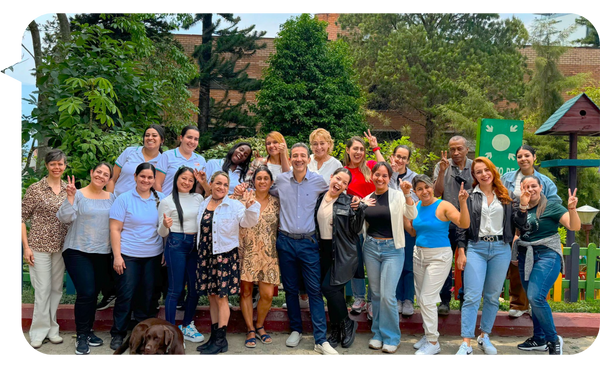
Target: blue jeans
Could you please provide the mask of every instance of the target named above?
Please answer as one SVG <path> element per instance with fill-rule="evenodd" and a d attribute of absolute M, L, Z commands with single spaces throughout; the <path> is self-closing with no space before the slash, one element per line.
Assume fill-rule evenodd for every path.
<path fill-rule="evenodd" d="M 415 292 L 414 285 L 413 262 L 413 255 L 416 238 L 411 236 L 410 234 L 405 231 L 404 233 L 405 237 L 405 246 L 404 251 L 405 253 L 404 264 L 399 282 L 396 289 L 396 299 L 400 302 L 407 300 L 409 300 L 414 303 Z"/>
<path fill-rule="evenodd" d="M 461 337 L 466 338 L 474 338 L 477 315 L 483 293 L 483 307 L 480 325 L 481 331 L 490 334 L 499 308 L 499 297 L 505 280 L 511 257 L 511 250 L 510 245 L 501 241 L 490 242 L 484 241 L 469 241 L 466 253 L 467 260 L 464 271 L 464 301 L 461 314 Z"/>
<path fill-rule="evenodd" d="M 286 291 L 285 295 L 290 323 L 290 327 L 292 331 L 302 332 L 302 323 L 298 295 L 299 274 L 301 272 L 309 299 L 310 313 L 313 326 L 313 334 L 316 344 L 323 344 L 326 340 L 327 325 L 322 292 L 320 287 L 321 283 L 320 256 L 318 243 L 314 235 L 307 239 L 294 239 L 279 233 L 277 239 L 276 244 L 282 281 L 285 286 Z"/>
<path fill-rule="evenodd" d="M 534 255 L 534 264 L 528 281 L 524 281 L 524 272 L 525 250 L 520 247 L 518 255 L 519 271 L 523 287 L 526 292 L 531 307 L 535 342 L 539 343 L 548 342 L 553 342 L 557 340 L 557 335 L 552 315 L 552 311 L 546 299 L 548 293 L 559 275 L 561 268 L 561 256 L 549 248 L 544 246 L 533 247 Z"/>
<path fill-rule="evenodd" d="M 369 287 L 372 291 L 372 298 L 373 318 L 371 331 L 374 333 L 373 339 L 381 341 L 385 344 L 397 346 L 400 343 L 401 333 L 399 326 L 399 315 L 397 311 L 396 289 L 402 270 L 405 256 L 404 248 L 397 249 L 395 248 L 393 239 L 387 240 L 381 240 L 375 239 L 367 235 L 363 248 L 364 260 L 366 265 L 369 282 Z"/>
<path fill-rule="evenodd" d="M 157 296 L 154 292 L 156 283 L 159 282 L 161 262 L 162 255 L 146 258 L 132 257 L 122 254 L 123 259 L 126 267 L 121 275 L 115 273 L 116 289 L 116 296 L 115 305 L 113 311 L 113 325 L 110 332 L 112 336 L 121 336 L 125 338 L 133 310 L 135 321 L 140 322 L 148 318 L 156 317 L 157 313 L 156 309 L 151 307 L 157 305 Z"/>
<path fill-rule="evenodd" d="M 198 252 L 195 246 L 196 234 L 175 233 L 170 232 L 166 241 L 166 246 L 164 254 L 168 273 L 168 287 L 167 296 L 165 302 L 165 319 L 170 323 L 175 324 L 176 307 L 179 298 L 182 293 L 187 274 L 187 280 L 196 280 L 196 270 L 198 262 Z M 183 326 L 189 325 L 194 317 L 199 297 L 193 284 L 188 282 L 188 295 L 185 307 L 185 312 L 183 322 Z"/>

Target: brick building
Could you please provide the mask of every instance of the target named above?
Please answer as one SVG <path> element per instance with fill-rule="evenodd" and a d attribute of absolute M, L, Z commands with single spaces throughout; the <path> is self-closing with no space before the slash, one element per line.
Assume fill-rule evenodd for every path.
<path fill-rule="evenodd" d="M 373 117 L 367 117 L 368 122 L 373 126 L 372 130 L 379 136 L 395 139 L 400 138 L 402 127 L 409 126 L 411 139 L 417 147 L 424 147 L 425 134 L 424 119 L 417 111 L 379 111 L 390 123 L 385 126 L 380 119 Z M 565 76 L 571 76 L 580 73 L 586 73 L 591 72 L 594 79 L 600 81 L 600 49 L 583 47 L 569 49 L 559 60 L 559 68 Z M 259 50 L 253 55 L 241 59 L 240 65 L 251 63 L 247 71 L 250 78 L 261 78 L 263 69 L 267 66 L 267 58 L 275 52 L 273 38 L 262 38 L 267 45 L 265 49 Z M 327 31 L 329 40 L 335 40 L 341 32 L 340 27 L 336 24 L 339 14 L 335 13 L 324 13 L 316 15 L 318 19 L 328 22 Z M 193 35 L 175 34 L 174 38 L 181 43 L 186 53 L 190 55 L 193 53 L 195 46 L 201 44 L 201 35 Z M 523 55 L 527 57 L 528 66 L 532 69 L 535 56 L 535 51 L 529 46 L 520 50 Z M 217 86 L 211 89 L 211 97 L 218 100 L 223 97 L 223 91 Z M 192 93 L 192 100 L 196 105 L 198 101 L 198 88 L 193 88 Z M 229 98 L 234 102 L 239 101 L 240 94 L 230 91 Z M 255 100 L 255 92 L 246 93 L 246 100 L 252 104 Z M 564 93 L 563 97 L 567 99 L 571 98 Z"/>

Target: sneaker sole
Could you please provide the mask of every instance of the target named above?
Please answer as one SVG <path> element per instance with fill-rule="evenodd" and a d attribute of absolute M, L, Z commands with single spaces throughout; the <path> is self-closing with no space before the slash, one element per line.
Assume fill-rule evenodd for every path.
<path fill-rule="evenodd" d="M 189 337 L 184 335 L 184 340 L 191 341 L 189 342 L 199 343 L 204 341 L 206 339 L 203 337 L 199 338 L 195 338 Z"/>
<path fill-rule="evenodd" d="M 77 349 L 77 345 L 76 347 L 75 354 L 78 355 L 88 355 L 90 352 L 89 346 L 87 352 L 79 352 Z"/>
<path fill-rule="evenodd" d="M 103 342 L 99 343 L 92 343 L 88 341 L 88 345 L 92 347 L 98 347 L 103 345 Z"/>
<path fill-rule="evenodd" d="M 540 346 L 538 347 L 526 348 L 522 347 L 518 347 L 519 350 L 528 351 L 546 351 L 548 350 L 547 346 Z"/>

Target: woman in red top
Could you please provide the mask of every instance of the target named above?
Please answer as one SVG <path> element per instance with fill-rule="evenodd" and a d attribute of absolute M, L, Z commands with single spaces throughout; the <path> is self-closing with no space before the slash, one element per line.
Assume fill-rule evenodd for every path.
<path fill-rule="evenodd" d="M 344 165 L 352 174 L 352 179 L 347 188 L 347 194 L 353 196 L 355 195 L 362 198 L 374 192 L 376 187 L 371 180 L 371 169 L 376 163 L 385 161 L 377 142 L 377 138 L 371 134 L 369 129 L 364 135 L 368 139 L 370 148 L 375 154 L 377 161 L 370 160 L 366 162 L 366 146 L 363 138 L 358 136 L 351 137 L 346 143 L 346 151 L 344 161 Z M 365 302 L 366 290 L 364 276 L 364 267 L 362 250 L 363 237 L 361 233 L 358 248 L 358 268 L 354 278 L 350 281 L 354 299 L 352 307 L 352 312 L 358 314 L 367 309 L 367 318 L 372 320 L 372 312 L 370 300 L 370 289 Z"/>

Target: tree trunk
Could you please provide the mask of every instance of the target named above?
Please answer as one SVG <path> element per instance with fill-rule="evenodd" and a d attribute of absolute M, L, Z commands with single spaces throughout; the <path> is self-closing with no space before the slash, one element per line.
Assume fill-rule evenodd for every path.
<path fill-rule="evenodd" d="M 60 34 L 61 40 L 64 42 L 68 42 L 71 38 L 70 23 L 65 13 L 57 13 L 58 23 L 59 21 Z"/>
<path fill-rule="evenodd" d="M 34 57 L 36 86 L 39 91 L 40 85 L 40 78 L 43 76 L 39 69 L 42 63 L 42 50 L 40 32 L 38 24 L 34 20 L 29 24 L 29 28 L 32 38 Z M 36 172 L 39 173 L 45 168 L 44 159 L 47 153 L 50 149 L 47 138 L 42 138 L 39 142 L 37 149 L 36 168 Z M 42 109 L 45 108 L 45 99 L 43 95 L 40 95 L 38 99 L 38 108 Z M 31 151 L 28 157 L 28 163 L 35 148 L 32 143 Z"/>
<path fill-rule="evenodd" d="M 208 129 L 210 114 L 209 108 L 210 104 L 210 75 L 204 70 L 212 56 L 212 47 L 207 47 L 204 45 L 212 45 L 213 36 L 212 35 L 213 29 L 212 18 L 212 14 L 204 14 L 202 21 L 202 45 L 205 46 L 200 56 L 200 73 L 201 75 L 199 83 L 199 100 L 198 105 L 199 109 L 198 122 L 198 128 L 201 133 L 206 133 Z"/>

